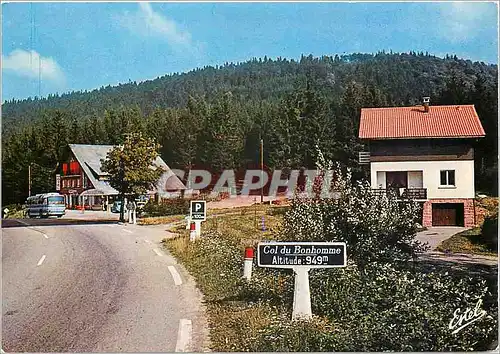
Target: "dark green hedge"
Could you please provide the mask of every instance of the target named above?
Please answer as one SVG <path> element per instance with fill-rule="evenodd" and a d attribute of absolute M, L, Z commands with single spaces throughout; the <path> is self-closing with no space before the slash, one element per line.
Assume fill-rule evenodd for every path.
<path fill-rule="evenodd" d="M 481 231 L 484 242 L 491 250 L 498 250 L 498 213 L 494 214 L 496 215 L 486 217 L 482 226 Z"/>

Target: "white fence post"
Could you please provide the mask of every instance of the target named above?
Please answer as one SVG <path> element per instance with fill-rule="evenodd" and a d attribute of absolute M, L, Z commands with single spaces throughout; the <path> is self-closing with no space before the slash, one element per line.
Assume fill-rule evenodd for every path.
<path fill-rule="evenodd" d="M 195 226 L 196 236 L 199 237 L 201 236 L 201 221 L 195 221 Z"/>
<path fill-rule="evenodd" d="M 245 250 L 244 265 L 243 273 L 243 277 L 248 281 L 251 279 L 253 262 L 254 252 L 253 248 L 248 246 Z"/>
<path fill-rule="evenodd" d="M 190 241 L 193 242 L 196 240 L 196 227 L 194 222 L 193 221 L 190 225 Z"/>

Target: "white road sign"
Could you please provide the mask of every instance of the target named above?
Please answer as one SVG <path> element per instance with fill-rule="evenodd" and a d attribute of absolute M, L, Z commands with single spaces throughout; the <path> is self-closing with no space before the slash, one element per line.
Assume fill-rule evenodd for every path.
<path fill-rule="evenodd" d="M 61 177 L 60 174 L 56 174 L 56 191 L 60 191 L 61 187 L 60 189 L 61 182 L 60 184 L 61 181 Z"/>

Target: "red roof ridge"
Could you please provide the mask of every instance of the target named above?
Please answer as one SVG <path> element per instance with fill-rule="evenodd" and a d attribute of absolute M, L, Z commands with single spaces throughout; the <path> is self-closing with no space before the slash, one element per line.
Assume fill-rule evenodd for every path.
<path fill-rule="evenodd" d="M 429 106 L 429 111 L 425 113 L 423 105 L 410 106 L 362 108 L 359 132 L 360 139 L 397 139 L 420 138 L 472 138 L 486 136 L 475 108 L 474 104 L 454 104 L 452 105 L 441 105 Z"/>
<path fill-rule="evenodd" d="M 407 108 L 405 109 L 425 107 L 422 105 L 414 105 L 412 106 L 402 106 L 382 107 L 364 107 L 360 109 L 363 110 L 383 110 L 398 109 L 402 109 Z M 474 107 L 474 104 L 463 104 L 457 105 L 459 104 L 455 104 L 451 105 L 429 105 L 429 108 L 437 108 L 456 107 Z"/>

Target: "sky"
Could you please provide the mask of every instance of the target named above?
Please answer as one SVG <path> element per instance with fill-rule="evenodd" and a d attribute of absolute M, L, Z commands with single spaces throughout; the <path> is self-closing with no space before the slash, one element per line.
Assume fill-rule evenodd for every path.
<path fill-rule="evenodd" d="M 421 51 L 442 57 L 447 54 L 455 54 L 461 58 L 498 64 L 498 4 L 494 2 L 273 2 L 207 2 L 188 3 L 140 2 L 115 3 L 107 2 L 71 2 L 67 3 L 47 2 L 11 2 L 2 4 L 2 101 L 98 88 L 133 81 L 138 82 L 177 72 L 185 72 L 208 65 L 220 65 L 226 62 L 239 62 L 261 57 L 297 59 L 303 54 L 316 56 L 354 53 L 375 53 L 382 50 L 396 52 Z"/>

